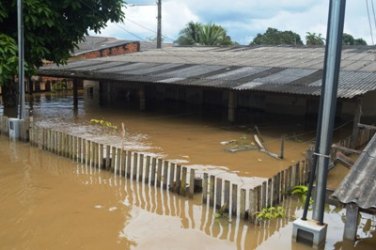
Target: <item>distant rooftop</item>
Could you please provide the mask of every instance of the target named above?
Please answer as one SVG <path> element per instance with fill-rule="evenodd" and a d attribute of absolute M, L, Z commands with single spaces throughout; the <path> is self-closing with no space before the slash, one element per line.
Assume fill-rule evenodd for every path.
<path fill-rule="evenodd" d="M 78 44 L 78 48 L 74 50 L 73 55 L 73 56 L 77 56 L 90 52 L 100 50 L 102 49 L 115 47 L 123 45 L 134 42 L 136 41 L 124 40 L 119 40 L 115 38 L 111 37 L 90 36 L 86 36 L 82 42 Z"/>
<path fill-rule="evenodd" d="M 74 56 L 76 56 L 84 54 L 89 52 L 96 51 L 102 49 L 115 47 L 138 41 L 126 40 L 119 39 L 112 37 L 90 36 L 86 36 L 84 40 L 80 43 L 78 44 L 78 48 L 74 50 L 73 55 Z M 140 44 L 140 51 L 144 51 L 156 49 L 156 42 L 152 41 L 141 41 Z M 162 48 L 172 47 L 174 45 L 171 43 L 162 43 Z"/>

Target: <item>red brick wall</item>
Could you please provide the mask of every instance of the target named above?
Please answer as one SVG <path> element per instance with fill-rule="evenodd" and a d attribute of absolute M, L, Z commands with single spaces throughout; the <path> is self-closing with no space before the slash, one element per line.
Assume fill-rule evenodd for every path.
<path fill-rule="evenodd" d="M 76 57 L 78 59 L 89 59 L 103 57 L 118 55 L 120 55 L 129 53 L 138 52 L 140 51 L 140 43 L 138 42 L 131 42 L 120 46 L 109 48 L 107 48 L 83 54 Z"/>

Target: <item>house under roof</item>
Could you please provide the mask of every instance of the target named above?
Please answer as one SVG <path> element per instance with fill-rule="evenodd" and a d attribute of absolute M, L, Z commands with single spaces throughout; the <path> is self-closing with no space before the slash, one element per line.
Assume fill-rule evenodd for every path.
<path fill-rule="evenodd" d="M 38 75 L 97 81 L 100 86 L 98 92 L 112 93 L 111 99 L 107 93 L 106 101 L 123 100 L 125 95 L 131 91 L 140 98 L 140 107 L 145 107 L 141 98 L 162 98 L 196 104 L 210 104 L 228 107 L 228 117 L 230 121 L 234 120 L 233 114 L 238 107 L 262 110 L 268 112 L 282 112 L 286 114 L 314 116 L 318 109 L 318 99 L 321 89 L 325 48 L 321 47 L 291 47 L 249 46 L 245 47 L 171 47 L 96 59 L 71 62 L 66 65 L 49 65 L 38 69 Z M 341 102 L 339 106 L 340 115 L 353 116 L 355 108 L 362 101 L 363 113 L 369 116 L 376 116 L 373 101 L 376 96 L 376 52 L 373 47 L 365 46 L 361 47 L 354 46 L 343 48 L 342 55 L 341 69 L 337 95 Z"/>
<path fill-rule="evenodd" d="M 300 47 L 232 47 L 228 48 L 208 47 L 172 47 L 156 50 L 151 50 L 143 52 L 69 63 L 70 64 L 61 66 L 51 65 L 41 68 L 37 74 L 52 76 L 115 80 L 149 83 L 207 87 L 229 89 L 240 91 L 261 91 L 305 95 L 320 95 L 320 89 L 322 78 L 322 71 L 325 49 L 321 47 L 316 48 Z M 338 92 L 338 98 L 352 98 L 376 89 L 376 51 L 370 47 L 348 47 L 343 49 Z"/>

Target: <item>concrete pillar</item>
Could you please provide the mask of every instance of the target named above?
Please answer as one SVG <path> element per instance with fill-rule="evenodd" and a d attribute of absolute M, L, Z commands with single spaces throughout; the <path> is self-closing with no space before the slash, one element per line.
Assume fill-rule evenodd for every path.
<path fill-rule="evenodd" d="M 144 87 L 140 87 L 138 91 L 139 101 L 139 105 L 140 111 L 144 111 L 146 106 L 145 94 L 145 90 Z"/>
<path fill-rule="evenodd" d="M 358 224 L 359 208 L 356 204 L 352 203 L 350 203 L 346 205 L 346 220 L 344 230 L 343 239 L 348 240 L 355 241 L 356 239 L 357 228 Z"/>
<path fill-rule="evenodd" d="M 351 148 L 355 149 L 355 148 L 357 145 L 357 141 L 359 132 L 359 128 L 358 125 L 360 122 L 362 110 L 361 100 L 362 99 L 358 98 L 356 100 L 356 106 L 354 114 L 353 127 L 351 141 Z"/>
<path fill-rule="evenodd" d="M 233 122 L 235 121 L 235 117 L 236 103 L 236 93 L 234 91 L 230 90 L 228 93 L 228 121 Z"/>

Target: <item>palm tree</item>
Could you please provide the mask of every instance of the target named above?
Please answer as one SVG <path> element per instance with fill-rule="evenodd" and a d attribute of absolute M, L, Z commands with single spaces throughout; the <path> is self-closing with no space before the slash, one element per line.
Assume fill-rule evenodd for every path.
<path fill-rule="evenodd" d="M 180 45 L 211 45 L 215 46 L 224 45 L 229 45 L 233 44 L 230 37 L 227 34 L 226 30 L 221 26 L 214 24 L 203 24 L 199 23 L 189 22 L 186 27 L 179 32 L 179 38 L 175 42 Z"/>

